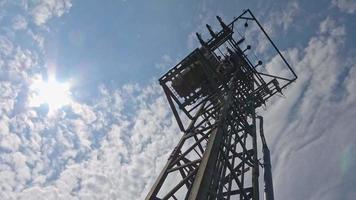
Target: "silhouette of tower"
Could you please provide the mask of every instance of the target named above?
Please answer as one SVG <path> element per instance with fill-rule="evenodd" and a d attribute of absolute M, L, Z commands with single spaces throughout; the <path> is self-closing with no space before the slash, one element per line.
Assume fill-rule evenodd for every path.
<path fill-rule="evenodd" d="M 204 200 L 209 199 L 259 199 L 259 167 L 264 167 L 265 196 L 267 200 L 273 200 L 273 188 L 269 150 L 263 132 L 263 122 L 262 117 L 257 115 L 257 109 L 264 105 L 267 100 L 279 93 L 287 86 L 298 78 L 285 59 L 250 10 L 246 10 L 229 24 L 225 24 L 219 16 L 217 18 L 222 30 L 214 32 L 210 25 L 206 25 L 211 37 L 205 41 L 199 33 L 196 34 L 201 45 L 159 79 L 174 115 L 183 134 L 177 145 L 172 152 L 167 162 L 146 198 L 148 200 L 175 199 Z M 263 157 L 263 163 L 259 162 L 258 155 L 257 124 L 259 124 Z M 268 64 L 264 65 L 261 61 L 256 59 L 256 51 L 258 55 L 267 57 Z M 256 47 L 251 49 L 250 41 Z M 272 46 L 269 50 L 264 47 L 268 45 Z M 262 42 L 260 38 L 264 38 L 267 43 Z M 279 74 L 274 74 L 275 70 Z"/>

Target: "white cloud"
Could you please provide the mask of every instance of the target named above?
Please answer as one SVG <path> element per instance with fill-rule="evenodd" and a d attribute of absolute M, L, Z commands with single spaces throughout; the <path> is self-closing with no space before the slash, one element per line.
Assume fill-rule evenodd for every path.
<path fill-rule="evenodd" d="M 145 195 L 156 175 L 160 171 L 166 157 L 174 146 L 179 136 L 177 127 L 173 118 L 169 114 L 169 108 L 158 85 L 150 85 L 144 88 L 134 85 L 125 85 L 122 89 L 112 90 L 102 86 L 100 95 L 93 105 L 75 104 L 70 108 L 78 117 L 68 120 L 65 113 L 59 113 L 51 118 L 43 119 L 32 111 L 19 114 L 9 119 L 4 118 L 0 125 L 12 129 L 3 129 L 1 141 L 5 142 L 7 146 L 1 146 L 12 151 L 8 155 L 1 154 L 2 159 L 6 159 L 11 167 L 7 170 L 14 170 L 16 175 L 2 178 L 9 181 L 0 183 L 3 188 L 0 193 L 3 197 L 33 199 L 74 199 L 78 198 L 93 199 L 140 199 Z M 137 105 L 131 109 L 131 114 L 127 115 L 122 109 L 133 102 Z M 93 147 L 95 137 L 97 141 L 97 147 Z M 19 148 L 26 149 L 26 153 L 20 152 Z M 4 187 L 11 182 L 15 183 L 9 187 Z M 0 164 L 0 169 L 8 165 Z M 10 141 L 8 136 L 15 136 Z M 30 181 L 31 185 L 26 184 Z"/>
<path fill-rule="evenodd" d="M 283 35 L 290 31 L 289 28 L 291 27 L 296 28 L 296 24 L 297 20 L 301 13 L 301 9 L 298 1 L 294 0 L 292 1 L 284 1 L 278 2 L 278 6 L 274 7 L 273 9 L 269 9 L 265 10 L 266 13 L 261 12 L 261 14 L 257 13 L 257 19 L 262 25 L 267 34 L 272 38 L 277 38 L 277 36 Z M 256 24 L 251 22 L 245 30 L 241 29 L 238 31 L 242 32 L 245 37 L 245 43 L 251 46 L 253 50 L 257 57 L 267 57 L 266 53 L 268 49 L 273 48 L 271 44 L 268 40 L 265 35 Z M 252 57 L 250 54 L 250 58 L 254 59 L 254 54 Z M 249 53 L 247 50 L 247 54 Z M 242 24 L 239 25 L 242 26 Z"/>
<path fill-rule="evenodd" d="M 268 15 L 265 19 L 261 19 L 265 22 L 263 25 L 267 32 L 273 36 L 274 34 L 278 33 L 281 28 L 285 33 L 289 27 L 295 22 L 296 18 L 300 13 L 300 6 L 298 2 L 298 1 L 293 0 L 295 1 L 289 1 L 283 2 L 282 1 L 281 6 L 283 6 L 282 10 L 275 10 L 269 14 Z"/>
<path fill-rule="evenodd" d="M 14 48 L 12 43 L 8 38 L 4 36 L 0 36 L 0 53 L 4 56 L 9 56 L 12 52 Z"/>
<path fill-rule="evenodd" d="M 345 27 L 343 25 L 339 26 L 338 26 L 336 21 L 328 17 L 328 18 L 321 22 L 320 25 L 319 29 L 320 33 L 325 34 L 329 34 L 333 36 L 341 36 L 345 35 Z"/>
<path fill-rule="evenodd" d="M 46 23 L 47 21 L 53 17 L 59 17 L 61 16 L 70 9 L 72 5 L 71 0 L 40 0 L 35 3 L 34 4 L 31 11 L 31 14 L 36 25 L 42 25 Z"/>
<path fill-rule="evenodd" d="M 286 92 L 287 101 L 282 99 L 269 107 L 266 116 L 266 132 L 273 156 L 273 168 L 276 198 L 283 199 L 325 199 L 328 195 L 332 200 L 337 190 L 341 199 L 347 199 L 355 193 L 350 187 L 338 188 L 342 185 L 354 185 L 356 181 L 356 176 L 351 175 L 348 179 L 343 174 L 352 174 L 352 169 L 348 167 L 341 171 L 341 163 L 344 159 L 342 155 L 345 148 L 351 148 L 351 151 L 346 159 L 356 155 L 354 148 L 356 141 L 352 131 L 356 128 L 352 121 L 356 116 L 353 109 L 356 101 L 353 95 L 355 89 L 350 86 L 355 78 L 353 73 L 355 66 L 340 50 L 344 48 L 345 34 L 344 27 L 331 18 L 326 18 L 320 25 L 317 35 L 310 39 L 307 47 L 294 55 L 301 59 L 293 59 L 292 65 L 296 70 L 299 78 L 293 87 L 289 88 Z M 351 159 L 349 165 L 354 166 L 356 162 Z"/>
<path fill-rule="evenodd" d="M 14 108 L 16 102 L 15 98 L 16 98 L 19 92 L 19 87 L 15 85 L 11 84 L 11 82 L 7 81 L 0 81 L 0 91 L 3 91 L 0 94 L 1 101 L 0 102 L 0 115 L 8 115 Z"/>
<path fill-rule="evenodd" d="M 352 14 L 356 12 L 356 2 L 352 0 L 332 0 L 332 5 L 338 8 L 343 12 L 347 13 Z"/>

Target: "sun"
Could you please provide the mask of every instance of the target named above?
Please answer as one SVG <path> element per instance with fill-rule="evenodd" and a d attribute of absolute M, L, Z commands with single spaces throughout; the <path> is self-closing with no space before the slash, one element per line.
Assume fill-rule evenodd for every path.
<path fill-rule="evenodd" d="M 72 100 L 71 101 L 70 84 L 69 82 L 60 82 L 56 81 L 54 77 L 51 77 L 47 79 L 49 80 L 43 80 L 42 78 L 38 78 L 34 80 L 30 88 L 32 92 L 32 94 L 30 100 L 30 106 L 39 106 L 43 104 L 47 104 L 49 108 L 49 113 L 52 113 L 64 106 L 67 105 L 71 104 Z"/>

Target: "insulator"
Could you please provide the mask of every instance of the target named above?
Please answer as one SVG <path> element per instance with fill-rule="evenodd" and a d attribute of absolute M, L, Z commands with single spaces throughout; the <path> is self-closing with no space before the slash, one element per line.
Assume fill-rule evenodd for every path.
<path fill-rule="evenodd" d="M 220 16 L 216 16 L 219 22 L 223 29 L 229 29 L 229 27 L 225 24 Z"/>
<path fill-rule="evenodd" d="M 196 33 L 196 35 L 199 41 L 202 46 L 207 46 L 206 42 L 204 41 L 199 33 Z"/>
<path fill-rule="evenodd" d="M 215 32 L 214 32 L 209 24 L 206 24 L 206 26 L 211 36 L 215 38 L 216 36 Z"/>

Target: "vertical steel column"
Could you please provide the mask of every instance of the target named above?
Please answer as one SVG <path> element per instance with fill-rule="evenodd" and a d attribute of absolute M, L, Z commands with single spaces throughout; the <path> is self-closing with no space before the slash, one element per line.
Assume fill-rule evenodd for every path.
<path fill-rule="evenodd" d="M 252 199 L 256 200 L 259 200 L 259 180 L 258 182 L 259 176 L 259 165 L 257 147 L 257 143 L 256 124 L 256 118 L 255 111 L 253 108 L 251 115 L 252 118 L 251 133 L 253 136 L 253 166 L 254 164 L 252 175 L 253 194 L 254 198 Z"/>
<path fill-rule="evenodd" d="M 265 200 L 274 200 L 273 182 L 272 177 L 271 163 L 270 156 L 270 152 L 268 148 L 267 143 L 264 136 L 263 125 L 263 118 L 262 116 L 258 116 L 258 117 L 260 121 L 260 136 L 262 141 L 263 155 L 264 176 L 264 188 Z"/>
<path fill-rule="evenodd" d="M 232 92 L 230 92 L 227 98 L 223 104 L 222 112 L 220 113 L 218 125 L 216 129 L 210 134 L 209 141 L 207 147 L 205 151 L 192 187 L 190 194 L 188 198 L 190 200 L 204 199 L 208 199 L 211 186 L 212 181 L 220 181 L 218 180 L 213 180 L 216 167 L 216 162 L 217 164 L 219 158 L 219 154 L 221 154 L 221 145 L 223 140 L 226 135 L 226 120 L 228 112 L 231 108 L 233 96 Z M 214 199 L 211 195 L 209 199 Z"/>

